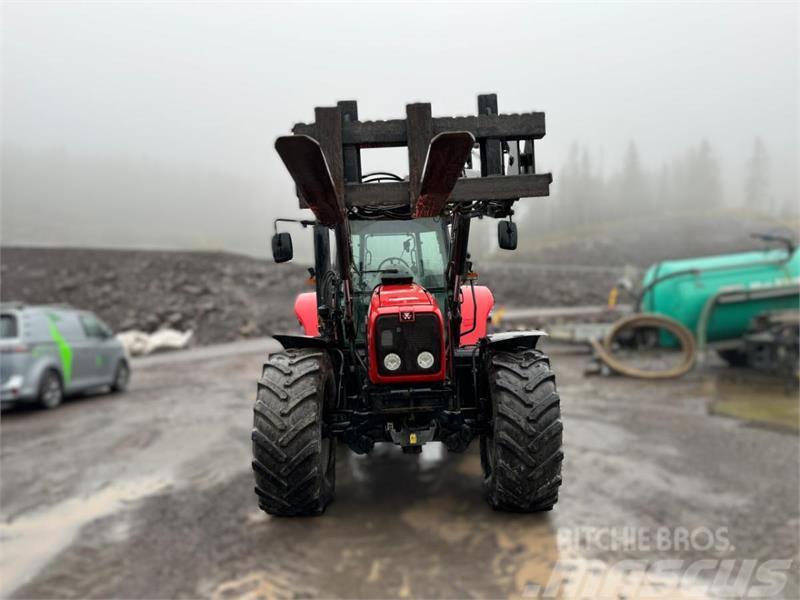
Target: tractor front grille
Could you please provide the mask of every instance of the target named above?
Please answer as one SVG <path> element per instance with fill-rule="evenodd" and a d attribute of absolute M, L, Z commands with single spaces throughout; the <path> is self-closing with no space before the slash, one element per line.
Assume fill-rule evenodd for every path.
<path fill-rule="evenodd" d="M 382 315 L 376 321 L 376 329 L 374 339 L 376 346 L 377 364 L 378 371 L 382 376 L 437 373 L 441 366 L 441 326 L 438 317 L 433 313 L 416 313 L 414 320 L 409 322 L 399 320 L 399 315 Z M 401 357 L 401 367 L 396 371 L 390 371 L 384 367 L 384 359 L 388 353 L 395 353 Z M 434 358 L 434 363 L 430 368 L 424 369 L 420 368 L 417 363 L 417 356 L 424 351 L 430 352 Z"/>

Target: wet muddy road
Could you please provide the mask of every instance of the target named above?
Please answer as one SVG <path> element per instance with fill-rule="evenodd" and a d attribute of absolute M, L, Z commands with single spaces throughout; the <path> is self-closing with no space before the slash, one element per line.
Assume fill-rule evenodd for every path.
<path fill-rule="evenodd" d="M 255 379 L 269 342 L 248 343 L 144 360 L 137 364 L 131 389 L 124 396 L 96 396 L 72 400 L 56 411 L 13 411 L 2 416 L 2 544 L 0 597 L 224 598 L 319 597 L 530 597 L 545 596 L 672 597 L 680 573 L 633 584 L 614 566 L 624 559 L 636 561 L 633 575 L 659 560 L 706 561 L 712 568 L 684 574 L 680 591 L 696 597 L 720 589 L 717 565 L 729 560 L 738 575 L 744 560 L 795 560 L 778 596 L 798 597 L 798 439 L 796 433 L 754 426 L 726 417 L 708 415 L 708 404 L 720 394 L 714 370 L 663 384 L 582 377 L 585 357 L 554 348 L 552 353 L 561 393 L 565 427 L 564 484 L 557 509 L 545 515 L 512 515 L 492 512 L 482 500 L 480 464 L 474 449 L 463 455 L 449 454 L 438 445 L 428 445 L 422 456 L 406 456 L 390 445 L 361 458 L 339 448 L 336 499 L 322 518 L 277 520 L 258 512 L 252 488 L 249 435 Z M 673 542 L 657 548 L 653 541 L 609 544 L 629 531 L 649 535 L 666 530 Z M 710 549 L 706 533 L 686 545 L 679 532 L 713 531 Z M 586 591 L 603 584 L 603 593 Z M 606 532 L 592 541 L 590 532 Z"/>

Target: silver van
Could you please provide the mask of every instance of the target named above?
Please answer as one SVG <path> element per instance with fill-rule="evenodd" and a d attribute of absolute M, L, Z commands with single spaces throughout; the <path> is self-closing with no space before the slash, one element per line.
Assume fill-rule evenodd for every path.
<path fill-rule="evenodd" d="M 1 303 L 0 308 L 0 406 L 5 407 L 19 403 L 37 403 L 46 408 L 53 408 L 60 404 L 65 395 L 105 386 L 110 387 L 113 392 L 126 390 L 130 375 L 129 361 L 123 346 L 114 336 L 110 328 L 92 313 L 60 305 L 33 306 L 14 303 Z"/>

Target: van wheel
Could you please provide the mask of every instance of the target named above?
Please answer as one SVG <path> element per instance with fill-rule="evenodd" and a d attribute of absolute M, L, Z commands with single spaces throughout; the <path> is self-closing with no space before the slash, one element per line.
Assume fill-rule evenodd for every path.
<path fill-rule="evenodd" d="M 63 388 L 61 379 L 57 372 L 53 370 L 47 370 L 44 374 L 40 383 L 39 394 L 39 402 L 42 407 L 48 409 L 54 408 L 61 404 L 63 399 Z"/>
<path fill-rule="evenodd" d="M 123 392 L 127 389 L 130 379 L 130 370 L 126 361 L 120 361 L 116 369 L 114 379 L 111 385 L 112 392 Z"/>

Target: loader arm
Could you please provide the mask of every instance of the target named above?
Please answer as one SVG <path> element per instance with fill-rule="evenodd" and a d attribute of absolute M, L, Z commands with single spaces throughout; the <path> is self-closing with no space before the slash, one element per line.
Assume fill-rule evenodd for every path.
<path fill-rule="evenodd" d="M 450 326 L 451 352 L 459 346 L 461 325 L 461 317 L 459 296 L 461 287 L 461 278 L 465 274 L 470 227 L 470 218 L 459 213 L 454 213 L 453 218 L 451 236 L 450 255 L 446 275 Z"/>

